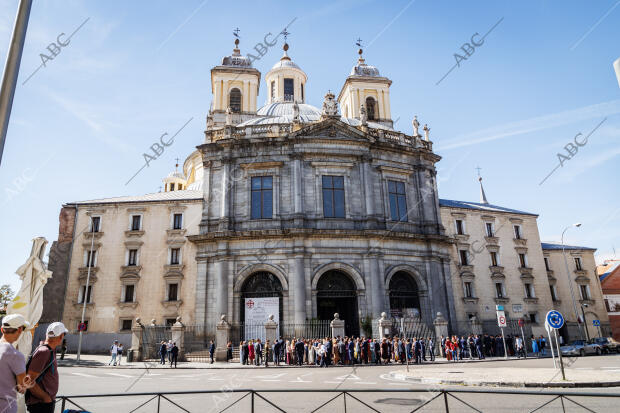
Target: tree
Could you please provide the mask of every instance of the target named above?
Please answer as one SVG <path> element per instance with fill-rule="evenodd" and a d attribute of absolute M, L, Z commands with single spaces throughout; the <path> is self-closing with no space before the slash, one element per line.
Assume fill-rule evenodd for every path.
<path fill-rule="evenodd" d="M 15 293 L 12 288 L 9 284 L 5 284 L 1 286 L 0 287 L 0 313 L 5 314 L 7 305 L 14 297 Z"/>

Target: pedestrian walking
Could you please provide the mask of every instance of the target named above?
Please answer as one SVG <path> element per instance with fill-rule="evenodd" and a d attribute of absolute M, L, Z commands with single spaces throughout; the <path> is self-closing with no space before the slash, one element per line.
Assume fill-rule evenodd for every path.
<path fill-rule="evenodd" d="M 9 413 L 17 413 L 17 402 L 16 404 L 17 390 L 22 394 L 25 390 L 25 385 L 28 381 L 26 377 L 26 363 L 23 354 L 15 349 L 13 343 L 17 341 L 24 330 L 30 326 L 21 314 L 13 314 L 5 316 L 2 320 L 0 344 L 0 412 Z"/>
<path fill-rule="evenodd" d="M 111 358 L 108 364 L 109 365 L 117 366 L 118 344 L 118 340 L 114 340 L 113 344 L 111 345 L 110 350 Z"/>
<path fill-rule="evenodd" d="M 64 338 L 61 347 L 61 355 L 60 359 L 63 360 L 64 360 L 65 355 L 67 350 L 67 343 L 66 338 Z"/>
<path fill-rule="evenodd" d="M 159 348 L 160 362 L 160 364 L 164 365 L 166 364 L 167 350 L 167 345 L 165 341 L 162 341 Z"/>
<path fill-rule="evenodd" d="M 178 367 L 177 366 L 177 361 L 178 357 L 179 349 L 176 344 L 176 342 L 174 342 L 170 350 L 170 365 L 171 369 L 174 363 L 174 368 Z"/>
<path fill-rule="evenodd" d="M 61 345 L 65 335 L 68 331 L 62 322 L 53 322 L 47 327 L 45 343 L 34 351 L 27 364 L 27 374 L 33 381 L 32 385 L 26 393 L 26 402 L 27 408 L 30 413 L 54 413 L 56 395 L 59 387 L 59 377 L 56 356 L 56 348 Z"/>
<path fill-rule="evenodd" d="M 431 362 L 434 362 L 435 360 L 435 347 L 434 340 L 432 337 L 428 337 L 428 345 L 430 358 Z"/>
<path fill-rule="evenodd" d="M 538 343 L 535 337 L 532 335 L 530 340 L 531 340 L 532 351 L 535 356 L 538 357 L 539 357 L 539 348 Z"/>
<path fill-rule="evenodd" d="M 227 344 L 227 362 L 231 361 L 233 358 L 233 348 L 232 343 L 230 340 Z M 212 343 L 213 351 L 215 351 L 215 345 Z M 213 343 L 213 341 L 211 342 Z"/>
<path fill-rule="evenodd" d="M 262 364 L 263 350 L 263 344 L 262 344 L 260 339 L 257 339 L 256 343 L 254 344 L 255 360 L 256 365 L 259 366 Z"/>
<path fill-rule="evenodd" d="M 248 343 L 248 364 L 253 365 L 254 363 L 255 356 L 255 352 L 254 341 L 252 340 L 251 339 Z"/>
<path fill-rule="evenodd" d="M 210 340 L 209 351 L 210 359 L 210 363 L 212 364 L 214 363 L 214 359 L 215 345 L 213 340 Z M 226 356 L 228 357 L 228 355 Z M 228 362 L 228 358 L 227 359 Z"/>
<path fill-rule="evenodd" d="M 172 358 L 171 350 L 173 346 L 172 340 L 169 340 L 166 345 L 167 348 L 168 360 L 170 363 Z"/>
<path fill-rule="evenodd" d="M 117 365 L 120 367 L 123 354 L 123 349 L 124 351 L 123 344 L 121 343 L 119 343 L 117 349 Z"/>

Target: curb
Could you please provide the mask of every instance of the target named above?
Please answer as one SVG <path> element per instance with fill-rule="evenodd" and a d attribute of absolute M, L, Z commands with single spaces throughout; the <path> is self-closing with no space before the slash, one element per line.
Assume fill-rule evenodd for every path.
<path fill-rule="evenodd" d="M 620 386 L 620 381 L 583 382 L 574 382 L 570 381 L 562 382 L 518 382 L 496 381 L 478 381 L 456 380 L 448 380 L 421 378 L 416 378 L 404 376 L 401 374 L 388 373 L 390 377 L 403 382 L 410 382 L 424 384 L 434 384 L 460 386 L 483 387 L 493 387 L 534 388 L 597 388 L 616 387 Z"/>

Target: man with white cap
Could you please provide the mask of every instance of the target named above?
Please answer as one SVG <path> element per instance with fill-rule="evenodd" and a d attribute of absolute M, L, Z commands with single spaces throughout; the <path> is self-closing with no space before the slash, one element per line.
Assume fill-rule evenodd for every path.
<path fill-rule="evenodd" d="M 12 314 L 4 317 L 1 325 L 2 337 L 0 340 L 0 412 L 7 413 L 13 413 L 17 412 L 16 391 L 23 392 L 25 388 L 26 368 L 24 356 L 11 344 L 18 340 L 21 334 L 30 325 L 21 314 Z"/>
<path fill-rule="evenodd" d="M 36 349 L 28 362 L 27 371 L 28 375 L 34 381 L 33 385 L 28 391 L 26 395 L 26 400 L 27 408 L 30 413 L 53 413 L 55 400 L 59 385 L 59 378 L 56 357 L 56 348 L 61 345 L 65 335 L 68 331 L 62 322 L 52 322 L 47 329 L 45 343 Z"/>

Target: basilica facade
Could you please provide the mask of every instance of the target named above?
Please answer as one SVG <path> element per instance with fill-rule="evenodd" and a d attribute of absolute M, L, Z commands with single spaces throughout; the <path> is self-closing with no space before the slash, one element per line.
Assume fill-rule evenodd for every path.
<path fill-rule="evenodd" d="M 494 319 L 494 304 L 517 304 L 515 317 L 525 317 L 541 332 L 544 313 L 553 305 L 535 215 L 487 204 L 485 197 L 479 204 L 438 199 L 435 165 L 441 158 L 434 152 L 426 125 L 421 135 L 416 118 L 411 135 L 393 129 L 390 105 L 391 80 L 363 60 L 362 51 L 337 95 L 327 91 L 321 109 L 307 103 L 306 74 L 290 57 L 285 43 L 283 55 L 265 76 L 267 105 L 256 107 L 262 77 L 236 45 L 232 53 L 211 70 L 212 102 L 207 118 L 205 134 L 179 170 L 165 178 L 163 193 L 65 203 L 61 212 L 60 233 L 49 257 L 53 278 L 46 287 L 44 303 L 49 314 L 57 314 L 69 326 L 77 326 L 85 302 L 89 333 L 128 333 L 136 317 L 155 324 L 171 323 L 179 315 L 184 323 L 213 327 L 223 313 L 233 322 L 244 321 L 250 300 L 276 297 L 278 323 L 302 324 L 314 319 L 330 320 L 337 311 L 346 324 L 347 334 L 360 335 L 360 321 L 386 312 L 395 317 L 415 317 L 430 326 L 439 312 L 447 319 L 454 332 L 467 330 L 472 319 Z M 505 222 L 506 242 L 488 230 L 500 222 Z M 495 261 L 486 264 L 487 254 L 495 254 Z M 471 246 L 479 238 L 483 249 Z M 514 238 L 517 225 L 523 236 Z"/>

